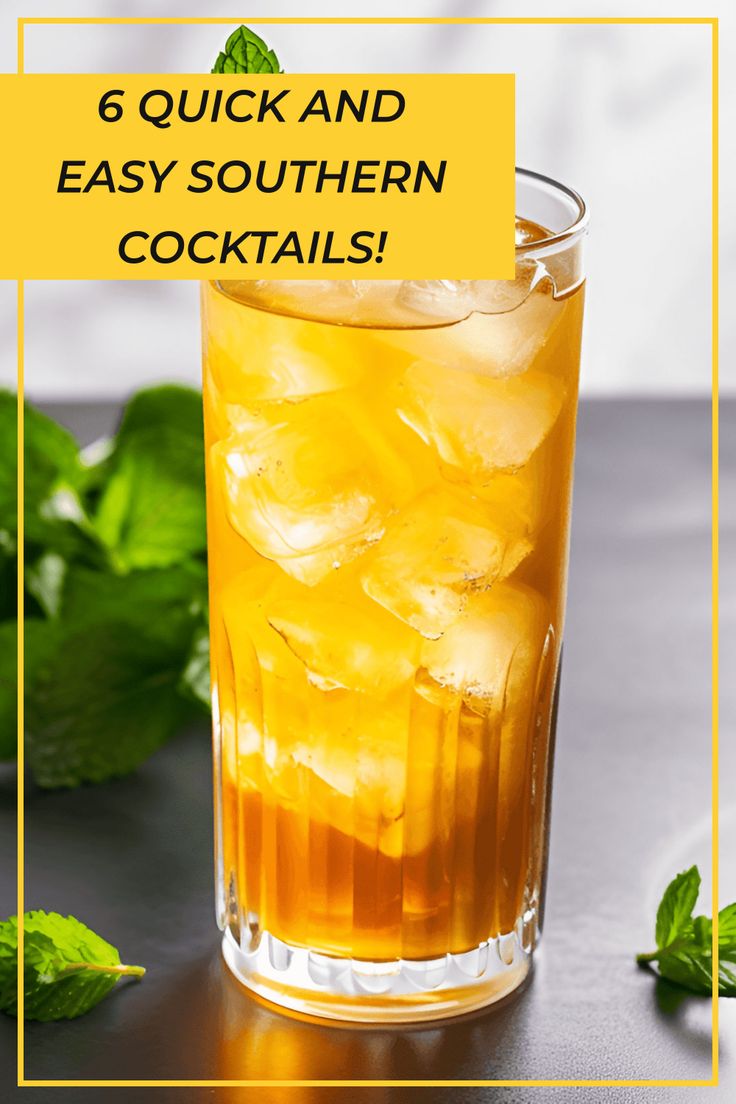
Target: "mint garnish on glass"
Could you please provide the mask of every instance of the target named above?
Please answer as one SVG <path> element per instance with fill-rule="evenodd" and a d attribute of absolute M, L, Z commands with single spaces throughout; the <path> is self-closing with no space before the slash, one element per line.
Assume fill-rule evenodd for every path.
<path fill-rule="evenodd" d="M 675 877 L 665 890 L 657 912 L 655 934 L 657 950 L 637 955 L 636 960 L 640 966 L 649 966 L 656 962 L 661 976 L 695 993 L 710 994 L 712 989 L 712 920 L 705 916 L 692 916 L 702 880 L 696 865 Z M 719 958 L 718 991 L 721 996 L 736 996 L 736 902 L 720 910 L 718 917 L 718 944 Z"/>
<path fill-rule="evenodd" d="M 238 74 L 279 73 L 283 71 L 275 54 L 260 37 L 248 28 L 242 25 L 228 37 L 224 52 L 220 52 L 212 70 L 213 73 Z"/>
<path fill-rule="evenodd" d="M 34 910 L 25 913 L 23 924 L 24 934 L 24 1019 L 46 1021 L 75 1018 L 90 1010 L 112 990 L 122 977 L 142 978 L 146 968 L 121 964 L 118 950 L 72 916 L 65 917 L 57 913 Z M 14 915 L 0 925 L 0 1010 L 17 1016 L 17 967 L 18 921 Z"/>

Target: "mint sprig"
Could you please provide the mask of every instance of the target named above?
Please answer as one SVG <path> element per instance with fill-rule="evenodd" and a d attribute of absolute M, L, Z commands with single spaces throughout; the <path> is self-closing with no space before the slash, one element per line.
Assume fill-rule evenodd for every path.
<path fill-rule="evenodd" d="M 36 910 L 25 913 L 23 920 L 24 942 L 24 1019 L 46 1021 L 75 1018 L 87 1012 L 104 998 L 123 977 L 141 978 L 145 973 L 145 967 L 122 965 L 118 950 L 74 917 Z M 0 924 L 0 1010 L 17 1017 L 17 973 L 18 919 L 14 915 Z"/>
<path fill-rule="evenodd" d="M 204 617 L 206 605 L 204 568 L 192 566 L 137 572 L 122 576 L 107 576 L 82 568 L 71 569 L 64 601 L 64 617 L 49 622 L 39 644 L 46 654 L 33 656 L 35 675 L 26 706 L 27 728 L 27 758 L 37 784 L 46 787 L 75 786 L 82 782 L 99 782 L 129 773 L 143 762 L 185 724 L 192 713 L 191 703 L 179 692 L 182 673 L 188 661 L 192 640 Z M 33 640 L 26 649 L 32 653 Z"/>
<path fill-rule="evenodd" d="M 638 965 L 650 967 L 655 962 L 661 976 L 695 993 L 710 994 L 712 990 L 713 965 L 712 956 L 713 921 L 705 915 L 692 917 L 702 880 L 696 865 L 676 876 L 666 888 L 658 909 L 655 928 L 656 951 L 636 955 Z M 718 954 L 719 958 L 718 991 L 721 996 L 736 996 L 736 902 L 721 910 L 718 915 Z"/>
<path fill-rule="evenodd" d="M 16 723 L 17 697 L 16 667 L 17 659 L 17 623 L 13 619 L 0 623 L 0 760 L 14 759 L 16 752 Z"/>
<path fill-rule="evenodd" d="M 88 562 L 100 562 L 106 556 L 84 513 L 80 498 L 85 475 L 75 440 L 67 430 L 26 403 L 24 409 L 24 485 L 26 562 L 30 562 L 38 551 L 56 550 L 65 555 L 71 554 Z M 17 532 L 17 395 L 0 390 L 0 561 L 12 561 L 14 574 Z"/>
<path fill-rule="evenodd" d="M 94 515 L 94 527 L 118 570 L 168 566 L 204 553 L 206 545 L 205 524 L 202 407 L 200 394 L 183 387 L 165 386 L 137 393 L 127 407 L 111 453 L 104 462 L 106 478 Z"/>
<path fill-rule="evenodd" d="M 219 53 L 212 71 L 214 73 L 244 74 L 277 73 L 283 72 L 275 54 L 259 36 L 242 24 L 228 37 L 224 51 Z"/>
<path fill-rule="evenodd" d="M 140 391 L 127 406 L 118 432 L 93 465 L 68 432 L 27 404 L 25 414 L 25 701 L 27 760 L 37 783 L 45 787 L 72 786 L 128 774 L 200 712 L 207 699 L 208 672 L 204 468 L 201 393 L 184 387 L 168 386 Z M 17 535 L 16 478 L 16 396 L 0 391 L 0 501 L 0 577 L 4 583 L 0 611 L 0 759 L 15 755 L 17 685 L 15 584 Z"/>

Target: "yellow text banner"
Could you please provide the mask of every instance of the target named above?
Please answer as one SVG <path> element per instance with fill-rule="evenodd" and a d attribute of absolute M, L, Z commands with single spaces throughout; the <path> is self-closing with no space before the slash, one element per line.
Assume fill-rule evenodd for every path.
<path fill-rule="evenodd" d="M 14 279 L 229 278 L 508 279 L 514 275 L 514 79 L 512 75 L 95 75 L 0 75 L 5 158 L 0 183 L 4 227 L 0 242 L 0 277 Z"/>

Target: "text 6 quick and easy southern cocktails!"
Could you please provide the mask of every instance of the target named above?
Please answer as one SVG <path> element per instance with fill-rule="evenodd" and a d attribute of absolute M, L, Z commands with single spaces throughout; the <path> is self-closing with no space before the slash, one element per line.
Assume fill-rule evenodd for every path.
<path fill-rule="evenodd" d="M 526 973 L 537 933 L 544 874 L 552 714 L 562 637 L 583 289 L 580 258 L 582 206 L 572 193 L 530 174 L 519 174 L 520 210 L 543 219 L 517 221 L 517 276 L 515 282 L 230 282 L 203 285 L 205 406 L 218 856 L 218 911 L 229 965 L 248 985 L 279 1003 L 323 1015 L 389 1021 L 446 1015 L 484 1004 L 517 986 Z"/>

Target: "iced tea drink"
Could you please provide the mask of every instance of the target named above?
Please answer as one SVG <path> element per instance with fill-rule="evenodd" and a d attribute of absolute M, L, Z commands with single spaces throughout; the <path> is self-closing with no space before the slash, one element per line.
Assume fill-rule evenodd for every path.
<path fill-rule="evenodd" d="M 552 714 L 562 638 L 583 290 L 579 225 L 561 236 L 521 217 L 517 223 L 517 279 L 507 283 L 438 281 L 228 282 L 203 285 L 204 377 L 217 824 L 218 910 L 227 961 L 243 982 L 275 1002 L 319 1015 L 381 1021 L 433 1018 L 484 1005 L 518 985 L 527 971 L 538 928 L 543 881 Z"/>

